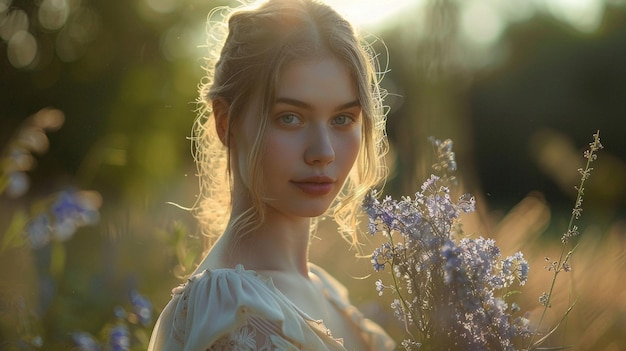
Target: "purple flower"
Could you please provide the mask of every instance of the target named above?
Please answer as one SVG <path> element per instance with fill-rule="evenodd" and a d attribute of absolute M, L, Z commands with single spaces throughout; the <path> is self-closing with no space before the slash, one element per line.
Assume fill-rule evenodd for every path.
<path fill-rule="evenodd" d="M 16 171 L 8 174 L 7 178 L 7 183 L 6 187 L 4 191 L 6 195 L 12 198 L 17 198 L 25 194 L 29 187 L 30 183 L 29 179 L 25 173 L 20 171 Z"/>
<path fill-rule="evenodd" d="M 116 306 L 114 309 L 114 316 L 120 320 L 125 320 L 128 316 L 127 312 L 126 311 L 123 307 L 120 306 Z"/>
<path fill-rule="evenodd" d="M 375 282 L 377 293 L 378 291 L 378 295 L 381 296 L 383 295 L 383 290 L 384 292 L 385 287 L 381 279 L 379 279 Z"/>
<path fill-rule="evenodd" d="M 436 184 L 439 180 L 441 178 L 433 174 L 422 184 L 421 189 L 422 193 L 429 192 L 436 192 Z"/>
<path fill-rule="evenodd" d="M 444 278 L 444 282 L 447 284 L 451 284 L 456 275 L 462 268 L 462 261 L 459 256 L 460 254 L 460 250 L 452 241 L 448 240 L 442 247 L 441 251 L 441 255 L 443 258 L 444 264 L 443 268 Z"/>
<path fill-rule="evenodd" d="M 454 172 L 457 170 L 457 164 L 455 158 L 455 154 L 452 150 L 453 146 L 453 141 L 449 139 L 443 141 L 430 137 L 429 139 L 435 148 L 437 159 L 438 157 L 438 162 L 433 165 L 433 169 L 437 171 Z"/>
<path fill-rule="evenodd" d="M 100 351 L 100 346 L 93 336 L 91 334 L 84 332 L 72 332 L 72 338 L 76 346 L 78 351 Z"/>
<path fill-rule="evenodd" d="M 99 194 L 95 192 L 77 191 L 65 191 L 60 193 L 51 208 L 51 212 L 54 218 L 54 237 L 59 240 L 64 241 L 72 237 L 77 228 L 87 225 L 92 225 L 98 222 L 99 218 L 99 214 L 98 209 L 101 203 L 101 198 Z"/>
<path fill-rule="evenodd" d="M 529 265 L 523 256 L 523 252 L 517 252 L 512 256 L 510 256 L 502 260 L 502 274 L 507 282 L 506 287 L 510 286 L 513 282 L 513 281 L 517 280 L 520 286 L 524 286 L 528 278 Z"/>
<path fill-rule="evenodd" d="M 375 271 L 377 271 L 384 270 L 385 266 L 385 262 L 381 256 L 382 256 L 382 252 L 380 248 L 376 248 L 373 253 L 372 255 L 371 262 L 373 266 Z"/>
<path fill-rule="evenodd" d="M 48 244 L 51 238 L 52 233 L 52 229 L 49 215 L 45 213 L 42 213 L 33 218 L 28 224 L 26 228 L 26 235 L 31 247 L 37 249 L 42 247 Z"/>
<path fill-rule="evenodd" d="M 24 230 L 24 233 L 31 247 L 35 249 L 41 248 L 48 244 L 51 240 L 65 241 L 71 238 L 79 227 L 96 224 L 99 219 L 99 214 L 98 209 L 101 203 L 101 197 L 97 192 L 85 191 L 64 191 L 54 196 L 49 210 L 41 212 L 36 215 L 29 221 Z"/>
<path fill-rule="evenodd" d="M 372 255 L 371 261 L 373 266 L 376 271 L 384 270 L 386 263 L 391 263 L 394 259 L 394 258 L 398 251 L 403 251 L 401 246 L 395 247 L 397 248 L 392 247 L 390 243 L 386 242 L 381 245 L 381 247 L 375 249 Z"/>
<path fill-rule="evenodd" d="M 456 350 L 515 350 L 513 339 L 527 336 L 528 327 L 524 319 L 515 318 L 511 315 L 519 310 L 518 306 L 510 307 L 504 298 L 506 291 L 500 290 L 510 287 L 516 280 L 521 286 L 527 281 L 528 265 L 520 252 L 503 259 L 499 248 L 493 239 L 479 237 L 475 239 L 465 238 L 459 223 L 461 215 L 475 210 L 475 198 L 468 194 L 462 195 L 454 202 L 449 186 L 454 185 L 454 179 L 449 173 L 456 170 L 452 142 L 433 140 L 438 159 L 435 169 L 443 172 L 442 176 L 432 175 L 424 182 L 414 198 L 402 197 L 399 201 L 386 196 L 382 201 L 377 200 L 378 193 L 372 192 L 363 203 L 370 220 L 368 227 L 371 234 L 382 233 L 388 240 L 373 251 L 371 260 L 374 270 L 378 272 L 389 265 L 393 276 L 394 285 L 386 286 L 382 279 L 377 279 L 375 286 L 379 296 L 388 287 L 401 298 L 394 300 L 391 306 L 395 316 L 404 323 L 414 336 L 423 336 L 423 340 L 410 340 L 406 345 L 414 350 L 421 341 L 429 341 L 425 346 L 435 349 Z"/>
<path fill-rule="evenodd" d="M 126 351 L 130 350 L 130 333 L 126 325 L 122 324 L 118 324 L 112 328 L 109 333 L 109 344 L 111 351 Z"/>
<path fill-rule="evenodd" d="M 152 317 L 152 309 L 153 311 L 152 305 L 149 300 L 141 295 L 136 291 L 132 290 L 131 293 L 131 303 L 133 307 L 134 312 L 137 316 L 141 325 L 146 326 L 151 325 Z"/>
<path fill-rule="evenodd" d="M 403 320 L 404 316 L 404 314 L 400 300 L 396 299 L 393 299 L 395 300 L 391 303 L 391 307 L 394 312 L 394 317 L 395 315 L 398 319 Z"/>
<path fill-rule="evenodd" d="M 465 194 L 460 197 L 458 202 L 457 205 L 460 211 L 464 213 L 468 213 L 476 211 L 475 210 L 475 198 L 469 194 Z"/>

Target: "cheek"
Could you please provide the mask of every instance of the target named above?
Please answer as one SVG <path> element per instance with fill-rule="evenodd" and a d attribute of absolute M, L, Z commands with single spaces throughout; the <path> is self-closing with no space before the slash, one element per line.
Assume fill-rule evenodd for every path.
<path fill-rule="evenodd" d="M 362 134 L 359 128 L 354 131 L 340 138 L 340 144 L 337 150 L 338 150 L 337 154 L 341 154 L 342 158 L 346 164 L 345 166 L 349 169 L 353 166 L 358 156 L 361 147 L 362 139 Z"/>
<path fill-rule="evenodd" d="M 343 187 L 346 181 L 355 170 L 355 165 L 360 149 L 361 138 L 359 133 L 350 133 L 349 135 L 345 135 L 341 138 L 341 142 L 335 145 L 336 158 L 334 163 L 335 175 Z"/>
<path fill-rule="evenodd" d="M 267 169 L 271 172 L 276 173 L 278 169 L 294 163 L 297 158 L 301 157 L 301 141 L 295 137 L 288 137 L 277 135 L 273 135 L 270 131 L 267 136 L 267 140 L 265 149 L 262 154 L 264 168 Z"/>

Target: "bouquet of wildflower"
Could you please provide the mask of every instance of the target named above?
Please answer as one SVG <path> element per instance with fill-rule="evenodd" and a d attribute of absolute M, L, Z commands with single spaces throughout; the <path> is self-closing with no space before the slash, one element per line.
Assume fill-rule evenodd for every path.
<path fill-rule="evenodd" d="M 538 346 L 558 328 L 560 323 L 544 333 L 539 332 L 553 294 L 558 273 L 570 271 L 569 261 L 577 245 L 568 251 L 567 246 L 578 233 L 578 228 L 574 223 L 581 216 L 584 185 L 593 169 L 590 165 L 596 158 L 596 152 L 602 148 L 598 130 L 584 155 L 587 160 L 585 168 L 580 168 L 581 182 L 576 188 L 577 196 L 568 227 L 561 239 L 563 245 L 560 257 L 546 268 L 554 273 L 549 291 L 542 294 L 539 300 L 544 308 L 536 328 L 531 329 L 529 321 L 521 315 L 518 304 L 506 302 L 508 297 L 515 292 L 514 285 L 523 286 L 527 280 L 529 266 L 520 251 L 504 258 L 492 239 L 466 237 L 461 228 L 460 215 L 474 211 L 476 201 L 469 194 L 461 195 L 455 202 L 451 195 L 456 184 L 453 174 L 457 169 L 451 140 L 442 141 L 431 138 L 437 158 L 433 168 L 438 175 L 431 175 L 414 198 L 404 197 L 399 201 L 387 197 L 379 202 L 377 192 L 373 190 L 363 203 L 370 220 L 368 228 L 371 234 L 381 233 L 388 240 L 373 252 L 371 261 L 376 272 L 390 266 L 393 283 L 387 284 L 380 279 L 375 282 L 380 296 L 388 288 L 398 294 L 391 306 L 396 317 L 404 322 L 409 338 L 401 343 L 408 350 L 540 350 Z M 541 350 L 560 350 L 568 347 L 541 348 Z M 563 321 L 572 309 L 573 305 L 564 313 Z"/>
<path fill-rule="evenodd" d="M 369 230 L 371 234 L 381 233 L 388 240 L 373 252 L 371 261 L 376 271 L 390 267 L 393 283 L 385 283 L 380 279 L 375 282 L 380 296 L 388 288 L 398 294 L 392 305 L 396 317 L 403 321 L 410 338 L 401 343 L 408 350 L 516 350 L 517 343 L 531 334 L 528 320 L 517 314 L 519 307 L 513 303 L 507 303 L 506 298 L 513 293 L 514 285 L 524 285 L 527 279 L 528 265 L 521 252 L 504 258 L 494 240 L 480 237 L 475 239 L 465 237 L 460 226 L 459 215 L 474 211 L 475 201 L 471 195 L 461 195 L 456 201 L 452 198 L 451 191 L 456 182 L 451 174 L 457 169 L 451 140 L 442 141 L 431 139 L 439 161 L 433 166 L 438 175 L 431 175 L 414 198 L 404 197 L 399 201 L 387 197 L 380 202 L 377 198 L 378 194 L 374 191 L 365 199 L 364 206 L 370 219 Z"/>

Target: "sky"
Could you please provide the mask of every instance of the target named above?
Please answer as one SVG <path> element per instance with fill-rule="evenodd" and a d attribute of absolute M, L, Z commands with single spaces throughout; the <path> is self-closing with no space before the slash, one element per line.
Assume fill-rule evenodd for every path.
<path fill-rule="evenodd" d="M 495 43 L 508 23 L 524 20 L 531 16 L 538 11 L 550 14 L 556 18 L 566 22 L 576 29 L 583 32 L 590 32 L 597 28 L 602 17 L 602 10 L 605 2 L 624 3 L 624 0 L 457 0 L 460 12 L 460 28 L 463 37 L 478 45 L 489 45 Z M 395 23 L 393 18 L 406 14 L 419 15 L 420 9 L 432 2 L 428 0 L 325 0 L 331 5 L 353 21 L 366 28 L 375 28 Z"/>

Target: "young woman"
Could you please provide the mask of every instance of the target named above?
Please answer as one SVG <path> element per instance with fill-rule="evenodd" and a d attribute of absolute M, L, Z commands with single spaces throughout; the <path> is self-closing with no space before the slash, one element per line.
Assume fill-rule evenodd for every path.
<path fill-rule="evenodd" d="M 368 320 L 349 302 L 345 288 L 321 268 L 308 261 L 309 239 L 317 217 L 331 211 L 343 234 L 355 239 L 356 218 L 363 197 L 369 189 L 382 181 L 386 172 L 380 161 L 386 149 L 382 100 L 373 58 L 357 38 L 351 25 L 328 6 L 313 0 L 270 0 L 257 7 L 241 9 L 228 16 L 226 37 L 220 55 L 209 55 L 208 75 L 201 88 L 202 113 L 196 124 L 196 157 L 201 175 L 202 202 L 198 206 L 198 215 L 210 234 L 220 233 L 219 237 L 188 282 L 174 291 L 172 299 L 162 313 L 153 332 L 149 350 L 390 350 L 396 345 L 379 326 Z M 219 38 L 220 25 L 212 23 L 210 39 Z M 223 218 L 229 219 L 221 228 L 218 221 Z"/>

